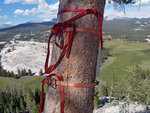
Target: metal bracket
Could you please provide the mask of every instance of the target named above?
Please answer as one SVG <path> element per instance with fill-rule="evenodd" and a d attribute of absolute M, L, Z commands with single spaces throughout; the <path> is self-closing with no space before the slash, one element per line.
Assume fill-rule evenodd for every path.
<path fill-rule="evenodd" d="M 96 85 L 99 85 L 99 81 L 95 80 L 97 81 L 95 81 Z"/>
<path fill-rule="evenodd" d="M 57 88 L 57 85 L 53 83 L 55 82 L 53 81 L 57 81 L 55 79 L 48 77 L 46 78 L 48 82 L 47 83 L 48 86 L 50 86 L 55 89 Z"/>

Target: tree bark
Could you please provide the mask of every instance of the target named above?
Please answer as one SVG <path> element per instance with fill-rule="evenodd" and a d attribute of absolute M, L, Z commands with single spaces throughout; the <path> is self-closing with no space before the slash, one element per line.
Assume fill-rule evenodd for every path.
<path fill-rule="evenodd" d="M 53 72 L 58 73 L 62 75 L 64 79 L 64 81 L 66 81 L 74 83 L 92 83 L 95 81 L 96 75 L 96 66 L 97 62 L 98 50 L 100 42 L 99 37 L 93 34 L 85 32 L 75 32 L 73 41 L 69 58 L 64 57 L 58 66 Z M 64 92 L 65 102 L 64 113 L 92 113 L 94 108 L 93 106 L 94 92 L 94 87 L 90 88 L 83 88 L 65 87 L 65 94 Z M 98 10 L 101 14 L 103 14 L 105 5 L 105 0 L 60 0 L 59 11 L 66 9 L 94 9 Z M 44 108 L 44 113 L 60 113 L 60 99 L 59 86 L 55 89 L 48 87 L 46 97 Z M 87 28 L 99 31 L 99 27 L 98 18 L 96 15 L 92 14 L 87 14 L 74 21 L 75 27 Z M 58 15 L 58 22 L 62 22 L 69 19 L 77 13 L 73 12 L 69 12 Z M 56 60 L 59 56 L 61 51 L 58 48 L 54 47 L 52 51 L 56 53 L 54 54 L 53 55 L 52 62 Z"/>

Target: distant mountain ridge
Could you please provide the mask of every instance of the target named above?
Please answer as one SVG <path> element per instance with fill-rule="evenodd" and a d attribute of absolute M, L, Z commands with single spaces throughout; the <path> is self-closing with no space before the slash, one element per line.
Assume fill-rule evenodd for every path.
<path fill-rule="evenodd" d="M 140 18 L 142 19 L 136 18 L 114 18 L 110 20 L 104 20 L 103 27 L 103 31 L 105 36 L 107 35 L 111 35 L 113 39 L 114 38 L 120 38 L 139 41 L 144 41 L 150 34 L 150 18 Z"/>
<path fill-rule="evenodd" d="M 16 36 L 18 33 L 20 36 L 20 40 L 28 40 L 32 39 L 45 40 L 49 34 L 48 30 L 50 30 L 50 29 L 56 22 L 55 23 L 54 19 L 51 21 L 32 21 L 25 23 L 10 27 L 6 28 L 0 29 L 0 41 L 8 41 L 13 39 L 15 35 Z"/>
<path fill-rule="evenodd" d="M 0 31 L 5 31 L 14 29 L 24 27 L 35 27 L 39 25 L 43 25 L 50 26 L 55 24 L 57 22 L 50 22 L 52 21 L 47 22 L 49 21 L 43 22 L 44 21 L 39 22 L 35 22 L 31 21 L 26 23 L 25 23 L 14 26 L 2 29 L 0 29 Z"/>
<path fill-rule="evenodd" d="M 1 24 L 0 27 L 0 29 L 5 28 L 11 27 L 13 25 L 9 24 Z"/>
<path fill-rule="evenodd" d="M 130 40 L 138 40 L 143 41 L 149 34 L 150 36 L 150 18 L 140 18 L 142 19 L 135 18 L 131 18 L 110 16 L 106 16 L 104 19 L 103 26 L 103 31 L 104 37 L 107 37 L 107 35 L 111 35 L 112 38 L 127 38 Z M 29 22 L 6 28 L 0 29 L 0 41 L 7 41 L 12 39 L 16 37 L 16 35 L 20 37 L 16 39 L 25 40 L 29 40 L 34 39 L 44 41 L 44 40 L 47 41 L 48 35 L 49 37 L 51 27 L 57 22 L 57 20 L 55 17 L 53 20 L 49 21 L 38 21 L 34 20 Z"/>

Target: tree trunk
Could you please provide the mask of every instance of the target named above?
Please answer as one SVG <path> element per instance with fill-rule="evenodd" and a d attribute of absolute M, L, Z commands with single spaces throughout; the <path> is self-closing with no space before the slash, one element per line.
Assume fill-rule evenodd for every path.
<path fill-rule="evenodd" d="M 63 77 L 65 82 L 78 83 L 92 83 L 95 81 L 96 73 L 96 66 L 97 62 L 98 50 L 100 42 L 99 37 L 93 34 L 85 32 L 75 32 L 73 41 L 69 58 L 64 57 L 58 66 L 54 71 L 56 73 L 60 73 Z M 87 88 L 83 88 L 65 87 L 65 91 L 64 95 L 65 99 L 64 113 L 92 113 L 94 108 L 93 106 L 94 92 L 94 87 Z M 59 11 L 66 9 L 94 9 L 98 10 L 102 15 L 104 11 L 105 1 L 106 0 L 60 0 Z M 44 113 L 60 113 L 60 99 L 59 86 L 55 89 L 48 87 L 44 108 Z M 92 14 L 87 14 L 74 21 L 75 27 L 86 28 L 92 29 L 98 31 L 99 31 L 99 27 L 98 18 L 96 15 Z M 78 13 L 72 12 L 69 12 L 58 15 L 58 22 L 62 22 L 68 19 Z M 56 60 L 59 56 L 61 51 L 58 48 L 54 47 L 52 52 L 56 52 L 53 55 L 52 62 Z"/>

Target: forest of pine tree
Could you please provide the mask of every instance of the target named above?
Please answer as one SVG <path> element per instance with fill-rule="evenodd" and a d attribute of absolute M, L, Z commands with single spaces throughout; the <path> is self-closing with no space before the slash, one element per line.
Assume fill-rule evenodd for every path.
<path fill-rule="evenodd" d="M 19 112 L 26 113 L 38 113 L 38 109 L 40 101 L 40 93 L 41 93 L 39 89 L 35 89 L 33 92 L 31 89 L 27 88 L 25 89 L 15 90 L 11 91 L 10 89 L 6 89 L 5 91 L 0 91 L 0 113 L 21 113 Z"/>
<path fill-rule="evenodd" d="M 98 96 L 103 97 L 108 97 L 109 95 L 110 99 L 112 97 L 116 99 L 121 101 L 122 100 L 128 104 L 128 103 L 137 102 L 143 105 L 144 105 L 148 106 L 150 103 L 150 86 L 149 88 L 150 80 L 150 70 L 145 70 L 140 67 L 136 65 L 135 65 L 130 73 L 126 78 L 127 79 L 119 80 L 121 81 L 116 81 L 116 77 L 115 73 L 113 73 L 112 78 L 112 80 L 110 84 L 106 84 L 105 82 L 101 80 L 99 86 L 96 87 L 95 98 L 94 96 L 95 101 L 94 105 L 97 107 L 99 107 L 99 103 L 96 101 L 98 100 L 97 98 Z M 110 101 L 111 103 L 111 100 Z"/>

